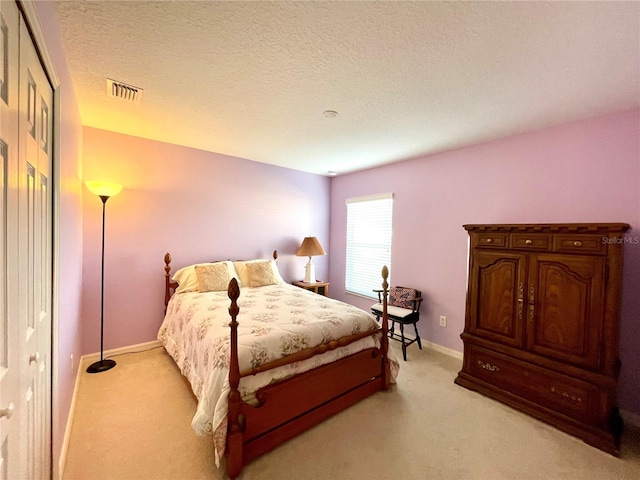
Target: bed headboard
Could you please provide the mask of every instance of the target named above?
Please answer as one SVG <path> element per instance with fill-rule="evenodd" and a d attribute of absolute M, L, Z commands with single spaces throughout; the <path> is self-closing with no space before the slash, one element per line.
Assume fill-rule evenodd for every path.
<path fill-rule="evenodd" d="M 170 253 L 167 252 L 164 257 L 164 261 L 165 265 L 164 269 L 165 271 L 165 297 L 164 301 L 165 309 L 165 313 L 170 299 L 173 294 L 178 286 L 178 282 L 172 281 L 171 278 L 171 266 L 170 266 L 172 259 Z M 277 260 L 278 256 L 277 250 L 274 250 L 272 255 L 274 260 Z M 211 260 L 211 262 L 216 262 L 221 260 Z"/>

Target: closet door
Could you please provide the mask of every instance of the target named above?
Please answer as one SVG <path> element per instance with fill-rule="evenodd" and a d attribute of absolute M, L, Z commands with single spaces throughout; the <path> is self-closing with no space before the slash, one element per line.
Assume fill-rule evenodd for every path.
<path fill-rule="evenodd" d="M 18 208 L 19 246 L 19 286 L 20 322 L 19 333 L 22 339 L 21 372 L 21 392 L 24 408 L 21 432 L 25 437 L 21 439 L 23 459 L 21 466 L 26 469 L 27 478 L 36 479 L 48 477 L 50 468 L 51 308 L 52 277 L 51 273 L 52 253 L 50 173 L 51 169 L 52 107 L 53 92 L 24 23 L 21 19 L 20 28 L 20 94 L 18 174 L 19 196 Z"/>
<path fill-rule="evenodd" d="M 0 228 L 0 479 L 41 479 L 50 477 L 51 399 L 51 331 L 52 279 L 51 264 L 52 248 L 51 195 L 50 186 L 52 127 L 52 89 L 41 65 L 27 28 L 15 2 L 0 0 L 0 178 L 2 182 L 0 193 L 0 214 L 3 218 Z"/>
<path fill-rule="evenodd" d="M 0 478 L 5 480 L 19 477 L 20 431 L 20 352 L 19 347 L 17 289 L 18 284 L 17 239 L 17 191 L 16 187 L 18 158 L 18 82 L 19 34 L 20 16 L 15 3 L 0 1 L 0 176 L 2 187 L 0 194 L 0 215 L 2 219 L 0 229 Z"/>

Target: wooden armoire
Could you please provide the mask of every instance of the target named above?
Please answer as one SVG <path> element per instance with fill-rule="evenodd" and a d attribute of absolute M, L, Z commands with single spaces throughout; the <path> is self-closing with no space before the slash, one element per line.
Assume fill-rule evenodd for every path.
<path fill-rule="evenodd" d="M 460 335 L 464 343 L 463 367 L 454 382 L 519 409 L 614 455 L 618 455 L 622 422 L 617 411 L 616 395 L 620 365 L 618 357 L 618 314 L 621 286 L 623 245 L 629 225 L 620 223 L 581 224 L 554 224 L 464 225 L 469 235 L 469 271 L 464 332 Z"/>

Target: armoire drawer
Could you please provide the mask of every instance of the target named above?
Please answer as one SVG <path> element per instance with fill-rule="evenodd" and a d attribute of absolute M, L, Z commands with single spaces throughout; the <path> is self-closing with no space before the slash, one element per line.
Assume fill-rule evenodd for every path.
<path fill-rule="evenodd" d="M 560 234 L 554 235 L 553 244 L 553 250 L 560 252 L 577 253 L 582 252 L 587 253 L 602 254 L 606 253 L 606 244 L 603 240 L 602 236 L 590 235 L 583 235 L 569 234 L 565 235 Z"/>
<path fill-rule="evenodd" d="M 510 247 L 520 249 L 545 250 L 549 250 L 551 246 L 551 235 L 535 234 L 511 234 Z"/>
<path fill-rule="evenodd" d="M 496 248 L 504 248 L 507 246 L 507 242 L 508 238 L 507 234 L 501 233 L 477 233 L 477 247 Z"/>
<path fill-rule="evenodd" d="M 532 365 L 480 347 L 470 345 L 469 349 L 471 362 L 470 366 L 472 375 L 477 378 L 528 400 L 576 419 L 589 423 L 594 423 L 597 412 L 598 390 L 596 386 L 583 381 L 565 376 L 538 366 Z"/>

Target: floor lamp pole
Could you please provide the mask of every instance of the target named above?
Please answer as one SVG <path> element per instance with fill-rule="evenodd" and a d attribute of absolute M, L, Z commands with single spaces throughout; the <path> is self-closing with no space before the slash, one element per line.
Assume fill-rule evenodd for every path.
<path fill-rule="evenodd" d="M 101 319 L 100 342 L 100 361 L 91 364 L 87 369 L 87 373 L 97 373 L 111 369 L 116 365 L 116 361 L 109 359 L 103 359 L 104 322 L 104 280 L 105 236 L 105 219 L 106 203 L 110 196 L 103 195 L 99 196 L 102 201 L 102 239 L 101 262 Z"/>

